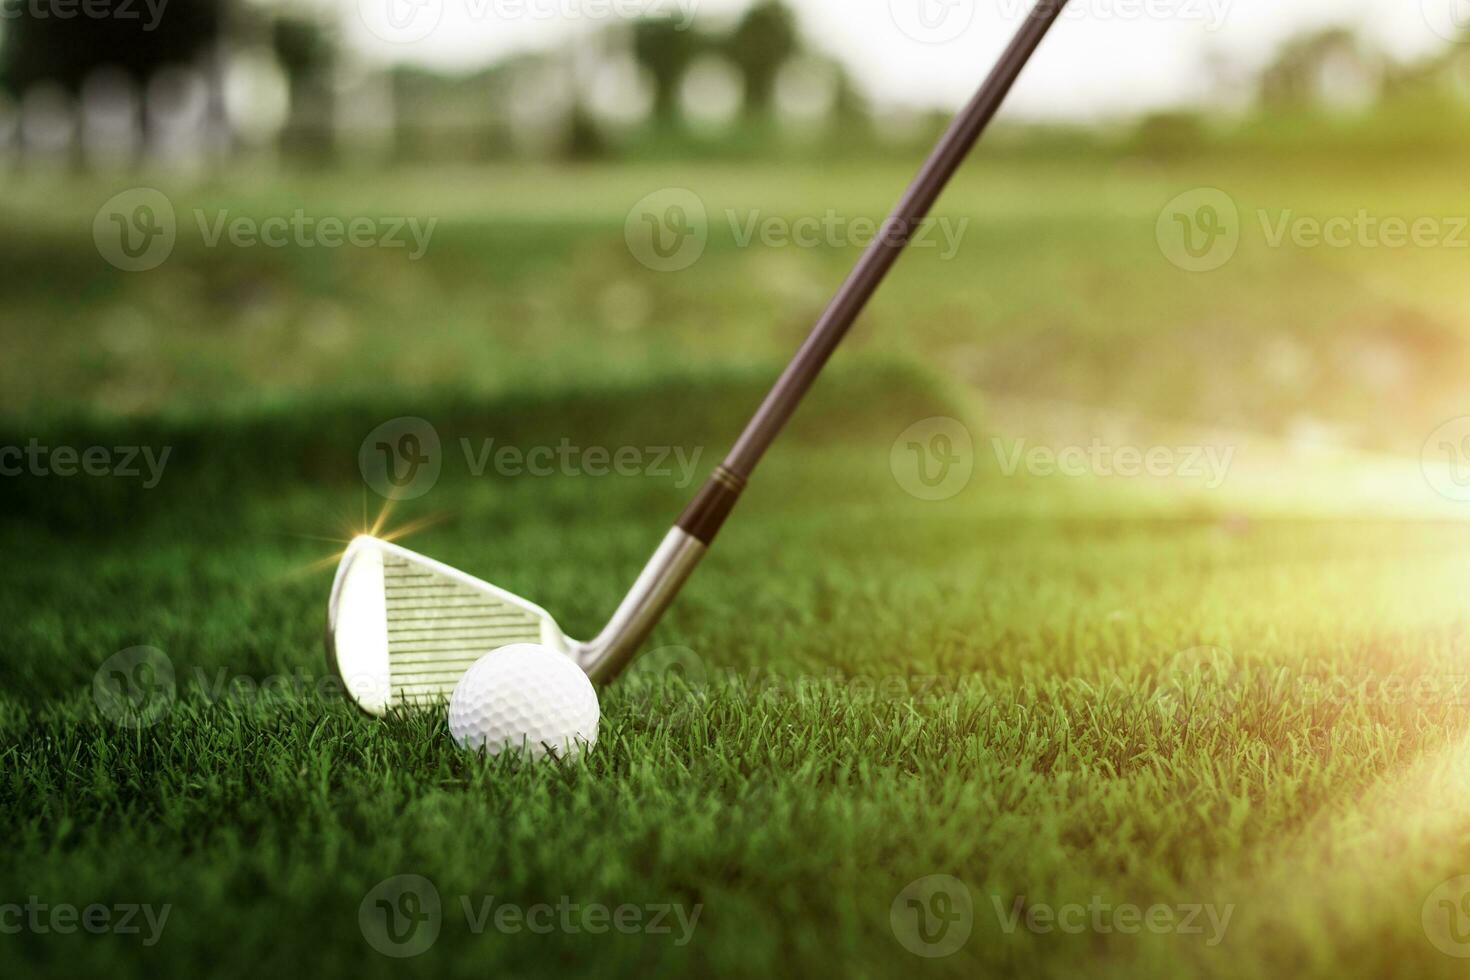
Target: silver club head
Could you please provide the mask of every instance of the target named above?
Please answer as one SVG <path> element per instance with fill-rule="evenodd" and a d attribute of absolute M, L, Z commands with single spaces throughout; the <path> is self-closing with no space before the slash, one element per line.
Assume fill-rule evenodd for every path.
<path fill-rule="evenodd" d="M 327 636 L 328 657 L 351 698 L 370 714 L 384 715 L 393 704 L 435 704 L 447 698 L 464 672 L 486 652 L 514 643 L 539 643 L 568 654 L 570 644 L 553 618 L 539 606 L 442 563 L 372 537 L 362 536 L 351 542 L 338 567 L 329 602 Z"/>
<path fill-rule="evenodd" d="M 329 599 L 326 644 L 327 658 L 352 700 L 370 714 L 382 716 L 395 706 L 430 707 L 446 702 L 461 676 L 483 655 L 514 643 L 539 643 L 575 659 L 595 682 L 609 681 L 630 660 L 704 553 L 703 543 L 676 528 L 669 533 L 605 629 L 594 640 L 584 643 L 568 639 L 551 615 L 536 604 L 440 562 L 370 536 L 354 538 L 339 563 Z"/>

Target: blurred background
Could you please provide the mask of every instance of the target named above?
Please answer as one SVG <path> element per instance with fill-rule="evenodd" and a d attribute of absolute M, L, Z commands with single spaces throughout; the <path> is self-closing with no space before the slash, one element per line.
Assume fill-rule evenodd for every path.
<path fill-rule="evenodd" d="M 343 167 L 517 160 L 644 159 L 655 156 L 756 159 L 784 154 L 825 157 L 921 147 L 966 95 L 1029 7 L 1023 0 L 890 0 L 856 10 L 838 0 L 326 0 L 93 0 L 5 0 L 0 140 L 8 161 L 26 168 L 155 166 L 199 172 L 234 163 Z M 1076 0 L 1050 57 L 1030 71 L 1012 106 L 1012 117 L 1052 120 L 1053 136 L 1134 152 L 1199 151 L 1212 140 L 1267 142 L 1294 128 L 1301 143 L 1377 133 L 1377 143 L 1455 143 L 1463 134 L 1444 117 L 1470 102 L 1470 52 L 1457 43 L 1466 14 L 1453 0 L 1272 4 L 1257 0 Z"/>
<path fill-rule="evenodd" d="M 0 29 L 0 180 L 4 180 L 0 408 L 12 417 L 218 410 L 356 389 L 451 387 L 477 393 L 692 366 L 779 363 L 821 308 L 862 244 L 852 223 L 881 218 L 955 107 L 965 100 L 1029 7 L 1020 0 L 703 0 L 379 0 L 275 3 L 246 0 L 4 0 Z M 987 144 L 939 207 L 954 246 L 913 253 L 855 333 L 853 345 L 924 361 L 1032 419 L 1044 404 L 1414 456 L 1441 421 L 1461 415 L 1470 203 L 1458 165 L 1470 140 L 1470 12 L 1461 0 L 1272 3 L 1268 0 L 1076 0 Z M 300 214 L 305 222 L 369 220 L 371 245 L 326 245 L 309 229 L 273 245 L 222 230 Z M 699 255 L 676 268 L 638 253 L 639 225 L 676 235 L 691 192 Z M 103 240 L 167 210 L 167 254 L 132 263 Z M 813 242 L 788 240 L 802 218 L 822 225 Z M 1384 223 L 1425 227 L 1405 244 Z M 1221 237 L 1229 253 L 1189 257 Z"/>

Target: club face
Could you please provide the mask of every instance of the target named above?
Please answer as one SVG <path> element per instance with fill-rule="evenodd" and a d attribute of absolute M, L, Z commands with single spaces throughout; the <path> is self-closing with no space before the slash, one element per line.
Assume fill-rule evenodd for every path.
<path fill-rule="evenodd" d="M 571 646 L 553 618 L 537 605 L 441 563 L 392 544 L 365 535 L 352 541 L 338 567 L 329 602 L 326 642 L 328 659 L 350 698 L 366 712 L 381 716 L 397 704 L 422 709 L 446 702 L 462 674 L 482 655 L 512 643 L 539 643 L 565 653 Z"/>

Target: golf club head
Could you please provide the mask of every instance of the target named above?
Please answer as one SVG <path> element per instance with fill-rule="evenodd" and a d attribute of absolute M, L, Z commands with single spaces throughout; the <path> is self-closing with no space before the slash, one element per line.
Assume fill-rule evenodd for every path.
<path fill-rule="evenodd" d="M 384 716 L 394 705 L 429 707 L 446 702 L 461 676 L 484 654 L 513 643 L 538 643 L 568 655 L 573 647 L 552 617 L 536 604 L 453 568 L 393 544 L 368 536 L 354 538 L 339 563 L 329 599 L 326 646 L 329 663 L 342 681 L 349 697 L 370 714 Z"/>
<path fill-rule="evenodd" d="M 611 682 L 629 664 L 706 551 L 703 541 L 676 526 L 669 531 L 601 632 L 587 643 L 569 639 L 550 615 L 538 605 L 442 563 L 367 535 L 354 539 L 340 561 L 329 598 L 326 637 L 327 661 L 345 685 L 345 694 L 371 715 L 382 716 L 395 706 L 430 708 L 446 702 L 463 674 L 483 655 L 514 643 L 538 643 L 573 659 L 597 685 Z"/>

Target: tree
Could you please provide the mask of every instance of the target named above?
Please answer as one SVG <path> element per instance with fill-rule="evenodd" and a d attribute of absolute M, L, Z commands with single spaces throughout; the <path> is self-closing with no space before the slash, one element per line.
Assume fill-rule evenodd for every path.
<path fill-rule="evenodd" d="M 801 42 L 794 15 L 782 0 L 762 0 L 747 11 L 734 30 L 727 43 L 729 55 L 744 75 L 746 90 L 745 108 L 748 115 L 765 117 L 771 113 L 778 74 L 786 62 L 801 50 Z"/>
<path fill-rule="evenodd" d="M 1355 102 L 1381 84 L 1383 59 L 1370 52 L 1352 30 L 1345 28 L 1330 28 L 1302 36 L 1288 42 L 1261 74 L 1259 82 L 1260 99 L 1265 106 L 1273 108 L 1310 108 L 1326 103 Z"/>
<path fill-rule="evenodd" d="M 332 119 L 335 112 L 332 73 L 337 60 L 337 45 L 335 35 L 327 25 L 311 17 L 298 15 L 284 15 L 269 24 L 272 50 L 288 81 L 290 96 L 290 118 L 281 142 L 285 151 L 301 155 L 327 155 L 332 149 L 333 132 Z"/>
<path fill-rule="evenodd" d="M 282 16 L 271 25 L 272 46 L 277 59 L 294 85 L 329 75 L 337 57 L 335 37 L 328 27 L 314 19 L 300 16 Z"/>
<path fill-rule="evenodd" d="M 187 3 L 171 4 L 156 16 L 145 3 L 130 6 L 136 16 L 77 16 L 67 18 L 34 15 L 27 4 L 15 4 L 0 33 L 0 81 L 17 93 L 40 81 L 55 82 L 74 92 L 79 90 L 83 80 L 96 69 L 106 65 L 120 68 L 140 82 L 152 76 L 163 65 L 186 63 L 219 38 L 230 0 L 191 0 Z"/>
<path fill-rule="evenodd" d="M 690 64 L 700 52 L 703 41 L 700 36 L 680 25 L 678 20 L 671 16 L 639 19 L 633 26 L 633 55 L 636 61 L 649 72 L 655 88 L 654 117 L 664 124 L 677 123 L 679 116 L 679 89 L 684 75 Z"/>

